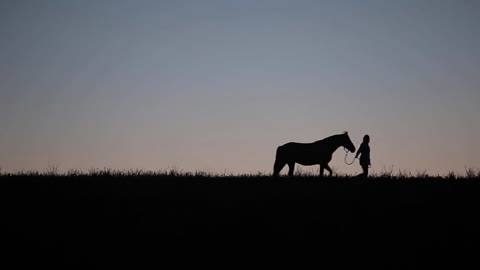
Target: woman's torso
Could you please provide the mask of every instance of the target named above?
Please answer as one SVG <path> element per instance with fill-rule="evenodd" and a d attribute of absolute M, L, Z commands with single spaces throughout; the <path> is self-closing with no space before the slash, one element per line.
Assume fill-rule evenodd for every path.
<path fill-rule="evenodd" d="M 361 147 L 362 149 L 360 159 L 360 164 L 370 165 L 370 148 L 368 144 L 362 143 Z"/>

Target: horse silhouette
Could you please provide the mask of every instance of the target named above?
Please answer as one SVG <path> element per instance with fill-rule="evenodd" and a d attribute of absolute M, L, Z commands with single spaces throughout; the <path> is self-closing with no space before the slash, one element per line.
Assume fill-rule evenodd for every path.
<path fill-rule="evenodd" d="M 331 161 L 333 153 L 341 146 L 354 153 L 356 149 L 351 140 L 347 132 L 346 133 L 331 136 L 311 143 L 306 143 L 290 142 L 278 147 L 276 152 L 276 156 L 274 166 L 273 176 L 278 176 L 280 172 L 286 164 L 288 164 L 289 170 L 288 175 L 293 177 L 295 163 L 307 166 L 314 165 L 320 165 L 320 176 L 323 176 L 324 169 L 328 170 L 331 177 L 332 171 L 328 164 Z"/>

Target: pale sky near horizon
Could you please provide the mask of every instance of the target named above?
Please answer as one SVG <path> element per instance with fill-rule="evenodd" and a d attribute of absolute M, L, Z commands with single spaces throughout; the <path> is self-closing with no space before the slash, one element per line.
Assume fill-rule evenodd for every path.
<path fill-rule="evenodd" d="M 465 167 L 480 168 L 480 1 L 445 0 L 281 1 L 144 1 L 138 0 L 30 1 L 0 1 L 0 168 L 5 171 L 45 169 L 49 163 L 57 164 L 61 170 L 100 168 L 128 169 L 137 168 L 154 170 L 175 167 L 189 171 L 229 172 L 240 173 L 272 171 L 276 147 L 289 141 L 310 142 L 348 130 L 357 148 L 364 134 L 370 134 L 373 171 L 389 168 L 443 174 L 449 171 L 464 172 Z M 339 148 L 331 164 L 338 172 L 353 173 L 362 171 L 358 165 L 348 166 L 343 163 L 344 152 Z"/>

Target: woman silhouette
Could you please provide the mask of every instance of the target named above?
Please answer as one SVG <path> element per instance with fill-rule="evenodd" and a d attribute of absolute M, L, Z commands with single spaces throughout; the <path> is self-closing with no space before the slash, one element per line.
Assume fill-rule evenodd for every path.
<path fill-rule="evenodd" d="M 367 177 L 368 175 L 368 171 L 370 164 L 371 166 L 370 157 L 370 149 L 369 145 L 370 139 L 369 135 L 365 135 L 363 139 L 363 141 L 358 150 L 355 157 L 356 159 L 360 154 L 360 164 L 363 170 L 363 174 L 357 175 L 360 177 Z"/>

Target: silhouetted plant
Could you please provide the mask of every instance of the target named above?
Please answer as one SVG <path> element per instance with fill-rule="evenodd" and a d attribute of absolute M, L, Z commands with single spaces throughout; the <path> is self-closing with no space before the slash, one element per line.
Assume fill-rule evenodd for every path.
<path fill-rule="evenodd" d="M 98 176 L 99 174 L 98 169 L 96 168 L 90 168 L 88 171 L 88 175 L 91 176 Z"/>
<path fill-rule="evenodd" d="M 168 169 L 167 174 L 170 176 L 179 176 L 183 174 L 183 170 L 179 169 L 175 166 L 170 166 Z"/>
<path fill-rule="evenodd" d="M 58 165 L 53 163 L 51 163 L 49 162 L 47 167 L 44 173 L 47 175 L 54 176 L 58 175 L 59 174 Z"/>
<path fill-rule="evenodd" d="M 478 175 L 477 174 L 474 169 L 470 168 L 465 168 L 465 174 L 467 178 L 474 178 Z"/>
<path fill-rule="evenodd" d="M 430 177 L 428 173 L 427 174 L 426 170 L 417 170 L 416 173 L 416 177 L 419 178 L 428 178 Z"/>
<path fill-rule="evenodd" d="M 454 180 L 457 179 L 457 174 L 456 176 L 455 172 L 451 171 L 449 171 L 446 177 L 446 179 Z"/>
<path fill-rule="evenodd" d="M 82 172 L 80 170 L 76 169 L 69 169 L 67 172 L 67 176 L 73 177 L 82 175 Z"/>
<path fill-rule="evenodd" d="M 404 169 L 405 170 L 399 170 L 397 177 L 401 179 L 405 179 L 413 177 L 412 176 L 410 172 Z"/>
<path fill-rule="evenodd" d="M 394 169 L 393 165 L 388 169 L 385 167 L 384 166 L 378 177 L 383 178 L 392 178 L 394 175 L 393 171 Z"/>

